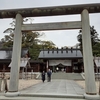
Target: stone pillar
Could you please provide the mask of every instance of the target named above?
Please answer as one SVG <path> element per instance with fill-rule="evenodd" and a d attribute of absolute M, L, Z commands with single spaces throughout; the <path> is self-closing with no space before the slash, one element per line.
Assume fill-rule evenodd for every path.
<path fill-rule="evenodd" d="M 55 72 L 55 66 L 53 66 L 53 72 Z"/>
<path fill-rule="evenodd" d="M 46 67 L 46 71 L 48 71 L 48 61 L 47 59 Z"/>
<path fill-rule="evenodd" d="M 89 95 L 91 96 L 92 94 L 93 96 L 97 94 L 96 89 L 95 79 L 94 72 L 94 68 L 93 57 L 92 53 L 91 40 L 90 29 L 89 18 L 89 14 L 87 10 L 83 10 L 81 14 L 82 22 L 82 38 L 83 52 L 84 65 L 85 79 L 85 90 L 86 94 L 85 96 L 86 96 L 87 97 L 86 95 Z M 96 98 L 94 99 L 96 100 Z"/>
<path fill-rule="evenodd" d="M 10 77 L 9 90 L 8 89 L 9 93 L 11 93 L 15 95 L 18 95 L 16 93 L 18 92 L 19 80 L 19 71 L 20 65 L 21 51 L 22 36 L 21 30 L 22 22 L 23 20 L 21 15 L 19 14 L 17 14 L 16 17 L 15 31 L 14 36 L 13 50 L 12 57 L 12 64 L 10 73 Z M 6 95 L 9 96 L 9 95 L 10 94 Z M 13 96 L 12 94 L 11 96 Z"/>
<path fill-rule="evenodd" d="M 22 69 L 22 79 L 25 79 L 24 67 Z"/>

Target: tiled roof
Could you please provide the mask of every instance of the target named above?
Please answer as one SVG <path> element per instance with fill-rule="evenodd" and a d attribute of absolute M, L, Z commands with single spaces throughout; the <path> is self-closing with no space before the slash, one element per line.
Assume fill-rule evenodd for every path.
<path fill-rule="evenodd" d="M 78 49 L 71 49 L 73 50 L 69 49 L 60 49 L 56 50 L 42 50 L 40 53 L 38 58 L 41 59 L 48 59 L 49 58 L 50 59 L 57 58 L 55 59 L 60 58 L 58 59 L 62 58 L 60 59 L 73 58 L 82 58 L 82 54 L 80 50 Z"/>
<path fill-rule="evenodd" d="M 11 59 L 12 55 L 12 49 L 0 49 L 0 59 Z M 24 56 L 28 53 L 28 49 L 22 49 L 21 53 L 21 57 L 26 57 Z"/>

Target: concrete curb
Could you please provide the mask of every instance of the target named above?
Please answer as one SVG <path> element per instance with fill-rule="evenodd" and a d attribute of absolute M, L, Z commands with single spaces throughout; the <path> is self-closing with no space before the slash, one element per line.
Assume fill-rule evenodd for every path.
<path fill-rule="evenodd" d="M 44 97 L 57 98 L 72 98 L 76 99 L 74 98 L 80 99 L 84 99 L 84 96 L 83 95 L 79 95 L 67 94 L 54 94 L 50 93 L 52 94 L 42 93 L 22 93 L 20 94 L 19 95 L 19 96 L 24 97 Z"/>
<path fill-rule="evenodd" d="M 19 96 L 20 92 L 8 92 L 4 94 L 4 96 L 9 97 L 14 97 Z"/>

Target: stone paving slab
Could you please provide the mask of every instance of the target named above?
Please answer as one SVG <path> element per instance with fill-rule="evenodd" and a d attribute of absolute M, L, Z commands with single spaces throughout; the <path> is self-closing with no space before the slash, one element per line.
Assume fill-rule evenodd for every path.
<path fill-rule="evenodd" d="M 33 86 L 30 87 L 21 91 L 20 90 L 21 94 L 25 94 L 24 93 L 26 94 L 29 93 L 27 94 L 31 93 L 35 93 L 39 94 L 37 93 L 48 94 L 52 93 L 55 94 L 70 94 L 79 95 L 83 95 L 85 93 L 84 89 L 75 82 L 76 81 L 70 80 L 53 80 L 50 82 L 46 82 L 46 80 L 43 84 L 42 82 Z"/>

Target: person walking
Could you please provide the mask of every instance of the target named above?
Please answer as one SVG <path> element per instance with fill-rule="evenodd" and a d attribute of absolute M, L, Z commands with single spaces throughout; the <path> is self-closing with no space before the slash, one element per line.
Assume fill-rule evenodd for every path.
<path fill-rule="evenodd" d="M 51 80 L 51 75 L 52 73 L 50 69 L 48 69 L 47 73 L 47 77 L 49 83 Z"/>
<path fill-rule="evenodd" d="M 42 75 L 42 80 L 44 84 L 45 78 L 45 71 L 43 71 L 41 77 Z"/>

